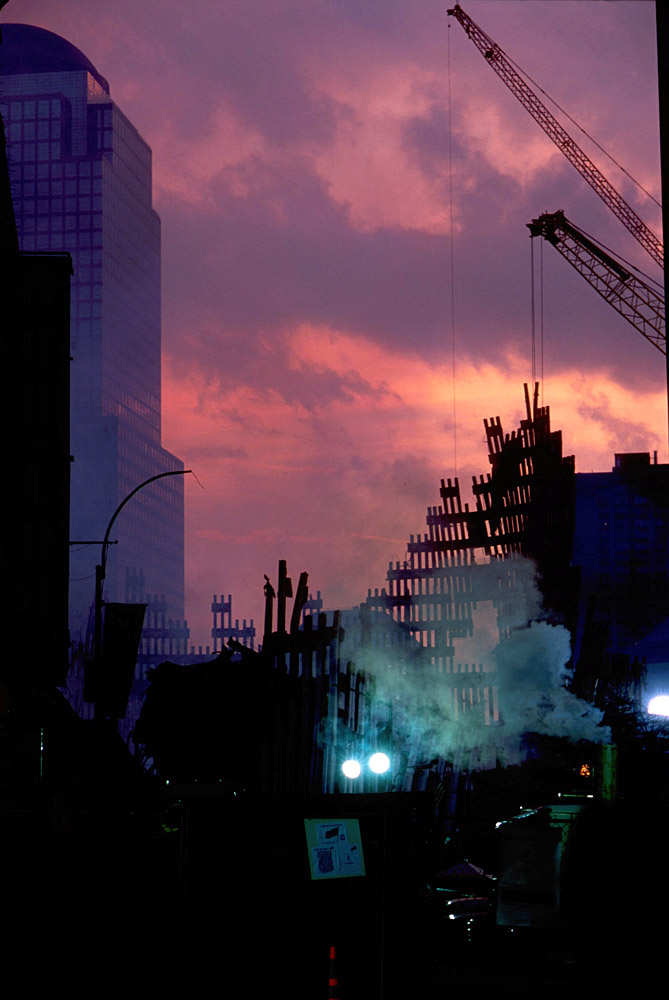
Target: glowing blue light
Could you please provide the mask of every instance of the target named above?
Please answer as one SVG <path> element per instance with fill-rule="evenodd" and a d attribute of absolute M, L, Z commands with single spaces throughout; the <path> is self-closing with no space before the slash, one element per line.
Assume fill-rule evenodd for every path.
<path fill-rule="evenodd" d="M 384 752 L 377 752 L 372 755 L 369 760 L 369 766 L 371 770 L 378 774 L 386 773 L 390 767 L 390 759 Z"/>
<path fill-rule="evenodd" d="M 659 695 L 653 698 L 652 698 L 647 707 L 648 714 L 664 716 L 669 718 L 669 695 Z"/>
<path fill-rule="evenodd" d="M 342 765 L 342 771 L 346 777 L 353 779 L 359 777 L 361 770 L 360 763 L 354 759 L 347 759 Z"/>

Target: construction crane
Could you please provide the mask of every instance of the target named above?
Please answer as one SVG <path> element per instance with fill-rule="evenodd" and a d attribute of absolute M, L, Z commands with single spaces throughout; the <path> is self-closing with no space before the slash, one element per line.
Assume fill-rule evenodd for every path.
<path fill-rule="evenodd" d="M 448 10 L 448 15 L 455 17 L 491 67 L 501 78 L 543 130 L 660 267 L 664 266 L 663 243 L 623 199 L 542 103 L 515 69 L 501 48 L 457 5 Z"/>
<path fill-rule="evenodd" d="M 598 246 L 565 217 L 564 212 L 558 211 L 554 213 L 545 213 L 527 224 L 532 237 L 542 236 L 558 250 L 561 254 L 590 284 L 601 296 L 662 353 L 666 354 L 665 303 L 662 295 L 644 282 Z"/>

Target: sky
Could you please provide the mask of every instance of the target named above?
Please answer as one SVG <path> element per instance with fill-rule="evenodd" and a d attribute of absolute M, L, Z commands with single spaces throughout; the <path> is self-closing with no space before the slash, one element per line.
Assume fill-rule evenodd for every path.
<path fill-rule="evenodd" d="M 561 209 L 582 229 L 657 279 L 658 269 L 497 77 L 440 0 L 115 0 L 9 0 L 2 20 L 34 24 L 57 32 L 81 49 L 110 83 L 111 96 L 153 149 L 154 205 L 162 220 L 163 294 L 163 444 L 196 473 L 186 478 L 186 612 L 193 644 L 210 644 L 212 595 L 232 594 L 233 617 L 262 623 L 264 573 L 276 584 L 278 559 L 286 559 L 294 583 L 304 570 L 327 608 L 354 606 L 384 583 L 388 562 L 403 558 L 409 536 L 425 530 L 426 507 L 438 504 L 440 479 L 458 476 L 467 500 L 472 478 L 489 470 L 483 418 L 499 415 L 510 432 L 524 414 L 523 385 L 536 374 L 555 429 L 562 429 L 565 454 L 575 454 L 577 472 L 608 471 L 616 451 L 655 451 L 667 462 L 666 370 L 662 355 L 609 307 L 548 243 L 530 239 L 526 224 L 543 212 Z M 464 0 L 463 9 L 518 65 L 628 172 L 624 174 L 543 98 L 582 148 L 655 232 L 661 234 L 661 210 L 628 176 L 661 201 L 654 3 L 643 0 Z"/>

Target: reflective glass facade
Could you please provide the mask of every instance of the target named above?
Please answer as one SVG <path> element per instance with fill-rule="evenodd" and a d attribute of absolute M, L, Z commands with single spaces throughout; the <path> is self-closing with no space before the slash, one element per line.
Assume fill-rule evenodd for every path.
<path fill-rule="evenodd" d="M 1 57 L 8 55 L 5 71 L 0 60 L 0 107 L 6 124 L 11 186 L 21 250 L 69 250 L 73 263 L 71 314 L 71 446 L 72 450 L 71 539 L 79 542 L 101 540 L 112 513 L 127 494 L 142 481 L 160 472 L 184 468 L 181 462 L 161 447 L 160 221 L 152 207 L 151 150 L 111 99 L 104 80 L 78 51 L 54 35 L 41 29 L 4 25 Z M 158 481 L 137 494 L 122 511 L 111 534 L 118 543 L 109 549 L 105 595 L 107 600 L 124 600 L 126 566 L 143 571 L 148 594 L 164 595 L 171 619 L 184 617 L 184 560 L 183 481 L 181 476 Z M 100 545 L 74 545 L 71 551 L 70 584 L 70 624 L 74 640 L 84 630 L 94 591 L 94 568 L 100 557 Z M 43 51 L 31 73 L 12 56 L 13 28 L 36 33 Z M 63 46 L 75 54 L 72 68 L 49 69 L 49 50 Z"/>

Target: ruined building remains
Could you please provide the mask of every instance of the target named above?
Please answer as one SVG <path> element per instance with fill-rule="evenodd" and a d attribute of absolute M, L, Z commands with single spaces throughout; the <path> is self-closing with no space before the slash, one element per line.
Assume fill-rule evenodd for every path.
<path fill-rule="evenodd" d="M 405 626 L 427 652 L 433 669 L 451 685 L 453 716 L 475 708 L 488 724 L 499 719 L 498 693 L 494 670 L 482 657 L 474 626 L 503 639 L 513 625 L 524 624 L 540 609 L 569 624 L 575 610 L 575 574 L 570 565 L 574 502 L 574 458 L 563 456 L 561 431 L 551 431 L 549 407 L 539 406 L 537 385 L 532 400 L 525 386 L 526 415 L 517 430 L 505 435 L 499 417 L 484 420 L 491 471 L 473 480 L 474 509 L 462 501 L 458 479 L 441 481 L 441 505 L 427 508 L 427 533 L 409 538 L 405 560 L 389 564 L 386 588 L 368 593 L 367 606 L 388 613 Z"/>

